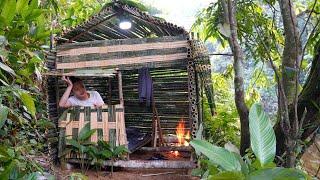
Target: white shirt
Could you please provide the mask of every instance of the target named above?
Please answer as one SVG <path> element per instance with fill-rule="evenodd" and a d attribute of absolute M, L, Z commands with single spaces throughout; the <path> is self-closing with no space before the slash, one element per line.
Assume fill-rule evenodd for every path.
<path fill-rule="evenodd" d="M 100 105 L 104 104 L 104 102 L 102 98 L 98 92 L 96 91 L 89 91 L 87 92 L 91 95 L 90 96 L 89 98 L 85 100 L 81 100 L 77 98 L 74 96 L 69 97 L 68 100 L 68 101 L 71 105 L 72 106 L 89 106 Z"/>

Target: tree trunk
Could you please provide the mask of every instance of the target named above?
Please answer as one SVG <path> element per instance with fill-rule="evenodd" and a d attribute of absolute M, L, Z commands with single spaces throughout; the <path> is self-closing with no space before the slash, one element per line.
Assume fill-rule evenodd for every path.
<path fill-rule="evenodd" d="M 298 74 L 298 70 L 299 68 L 302 55 L 302 48 L 301 43 L 299 37 L 299 31 L 297 27 L 297 21 L 296 17 L 295 12 L 292 6 L 293 6 L 292 1 L 288 0 L 279 0 L 279 3 L 281 11 L 283 22 L 285 37 L 285 44 L 282 57 L 282 78 L 284 87 L 284 91 L 289 105 L 293 103 L 296 93 L 296 82 Z"/>
<path fill-rule="evenodd" d="M 306 109 L 307 113 L 303 122 L 302 129 L 299 130 L 303 131 L 301 136 L 301 140 L 304 141 L 317 131 L 320 125 L 320 113 L 318 107 L 320 107 L 320 42 L 319 40 L 315 48 L 316 55 L 313 59 L 310 72 L 305 83 L 301 92 L 299 95 L 298 105 L 298 109 L 299 119 L 301 119 L 304 110 Z M 275 127 L 275 131 L 277 139 L 277 155 L 280 156 L 285 152 L 286 152 L 286 148 L 284 134 L 279 123 Z M 293 117 L 294 109 L 292 106 L 290 109 L 290 117 Z M 311 144 L 310 142 L 306 144 Z"/>
<path fill-rule="evenodd" d="M 243 62 L 244 58 L 243 53 L 238 41 L 237 26 L 236 14 L 235 9 L 235 5 L 232 0 L 225 1 L 223 0 L 221 1 L 224 12 L 225 23 L 229 24 L 231 33 L 229 38 L 228 38 L 231 49 L 234 57 L 234 61 L 233 66 L 235 75 L 234 80 L 235 98 L 235 102 L 238 113 L 240 118 L 241 130 L 240 151 L 241 155 L 244 155 L 246 150 L 250 147 L 250 143 L 249 122 L 249 112 L 248 108 L 245 103 L 245 93 L 244 89 L 243 70 Z"/>
<path fill-rule="evenodd" d="M 280 124 L 276 127 L 280 127 L 280 129 L 277 129 L 277 133 L 283 134 L 284 143 L 286 151 L 285 162 L 285 167 L 294 167 L 296 158 L 295 152 L 297 147 L 297 143 L 300 135 L 298 111 L 297 109 L 298 97 L 298 79 L 300 66 L 300 62 L 302 58 L 302 48 L 299 36 L 299 32 L 297 26 L 297 22 L 295 13 L 292 2 L 289 0 L 278 0 L 280 7 L 283 23 L 285 38 L 285 44 L 283 53 L 282 58 L 282 78 L 279 82 L 280 89 L 279 96 L 278 100 L 280 108 L 279 106 Z M 284 147 L 278 142 L 278 149 L 281 148 L 279 145 Z M 278 137 L 278 141 L 281 141 Z"/>

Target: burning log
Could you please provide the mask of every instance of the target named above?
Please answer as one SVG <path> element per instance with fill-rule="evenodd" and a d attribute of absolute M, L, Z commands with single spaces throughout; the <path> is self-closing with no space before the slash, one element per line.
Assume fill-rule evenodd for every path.
<path fill-rule="evenodd" d="M 192 148 L 189 146 L 166 146 L 162 147 L 144 147 L 140 148 L 141 151 L 154 152 L 152 151 L 158 152 L 173 151 L 189 152 L 191 152 Z"/>
<path fill-rule="evenodd" d="M 186 140 L 190 140 L 190 131 L 185 132 L 185 124 L 183 119 L 181 119 L 177 126 L 176 130 L 176 134 L 178 139 L 178 143 L 180 143 L 177 145 L 181 146 L 183 145 L 185 146 L 189 146 L 189 142 Z"/>

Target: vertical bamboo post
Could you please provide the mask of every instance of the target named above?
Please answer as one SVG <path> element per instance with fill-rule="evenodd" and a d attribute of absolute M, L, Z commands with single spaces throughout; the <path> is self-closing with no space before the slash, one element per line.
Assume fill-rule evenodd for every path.
<path fill-rule="evenodd" d="M 108 106 L 111 106 L 112 102 L 112 86 L 111 79 L 112 81 L 111 77 L 108 77 L 108 89 L 109 93 L 108 96 L 109 94 L 108 99 Z"/>
<path fill-rule="evenodd" d="M 123 107 L 124 103 L 123 95 L 122 82 L 122 75 L 121 71 L 118 70 L 118 81 L 119 91 L 119 95 L 120 105 L 122 105 Z"/>
<path fill-rule="evenodd" d="M 126 147 L 128 147 L 126 132 L 125 123 L 124 115 L 125 111 L 124 106 L 123 89 L 122 82 L 122 74 L 120 70 L 118 70 L 118 85 L 119 93 L 120 109 L 121 107 L 123 111 L 117 113 L 122 113 L 122 117 L 121 115 L 119 119 L 120 121 L 119 135 L 121 140 L 118 141 L 122 143 L 125 142 Z M 129 152 L 127 155 L 127 159 L 129 159 Z"/>

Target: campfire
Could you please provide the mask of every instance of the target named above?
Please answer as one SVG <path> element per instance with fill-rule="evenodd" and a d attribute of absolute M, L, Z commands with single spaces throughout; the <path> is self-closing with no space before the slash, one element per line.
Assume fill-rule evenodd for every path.
<path fill-rule="evenodd" d="M 176 128 L 176 135 L 178 140 L 178 144 L 177 142 L 176 146 L 189 146 L 189 142 L 188 142 L 190 139 L 190 133 L 189 129 L 186 133 L 185 128 L 185 123 L 183 119 L 181 119 L 178 124 Z M 179 151 L 171 151 L 175 156 L 179 156 Z"/>

